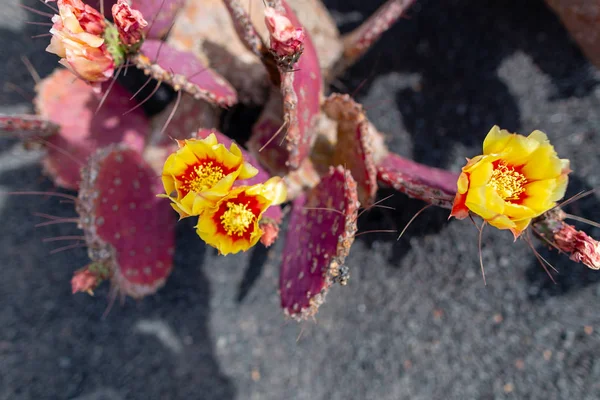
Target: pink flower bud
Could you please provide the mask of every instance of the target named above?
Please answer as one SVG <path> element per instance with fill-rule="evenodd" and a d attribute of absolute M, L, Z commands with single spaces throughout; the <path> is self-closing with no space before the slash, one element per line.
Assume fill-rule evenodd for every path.
<path fill-rule="evenodd" d="M 93 295 L 93 290 L 104 280 L 108 278 L 108 272 L 104 269 L 95 264 L 91 264 L 76 271 L 75 272 L 71 280 L 72 292 L 74 294 L 78 292 L 86 292 L 91 295 Z"/>
<path fill-rule="evenodd" d="M 271 51 L 279 57 L 294 57 L 296 60 L 303 51 L 303 45 L 305 37 L 305 33 L 303 28 L 295 28 L 289 19 L 285 15 L 268 6 L 265 10 L 265 22 L 270 34 L 270 45 Z"/>
<path fill-rule="evenodd" d="M 121 39 L 124 44 L 129 46 L 137 44 L 144 38 L 144 29 L 148 24 L 146 20 L 143 17 L 141 12 L 130 7 L 126 0 L 119 0 L 112 8 L 113 18 Z"/>
<path fill-rule="evenodd" d="M 569 254 L 571 260 L 582 263 L 592 269 L 596 270 L 600 269 L 600 243 L 588 236 L 585 232 L 576 230 L 573 226 L 563 223 L 558 231 L 554 235 L 555 244 L 563 251 Z"/>

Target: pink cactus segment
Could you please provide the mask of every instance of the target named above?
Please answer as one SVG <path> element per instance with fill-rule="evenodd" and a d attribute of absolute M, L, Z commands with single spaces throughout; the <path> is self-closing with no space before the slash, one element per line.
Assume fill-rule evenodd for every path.
<path fill-rule="evenodd" d="M 362 106 L 354 101 L 349 95 L 332 94 L 324 101 L 323 110 L 326 115 L 337 122 L 337 140 L 333 155 L 333 165 L 343 165 L 352 172 L 352 176 L 357 180 L 359 200 L 364 207 L 371 205 L 375 199 L 377 190 L 377 172 L 373 156 L 373 151 L 371 143 L 370 125 Z"/>
<path fill-rule="evenodd" d="M 281 94 L 271 91 L 271 96 L 259 120 L 253 129 L 253 133 L 248 146 L 256 155 L 265 151 L 266 155 L 260 155 L 260 159 L 266 164 L 272 173 L 285 174 L 290 170 L 297 169 L 308 155 L 315 138 L 313 127 L 314 122 L 319 113 L 322 88 L 322 79 L 315 49 L 308 33 L 304 43 L 304 52 L 295 66 L 295 72 L 281 72 Z M 294 26 L 301 26 L 293 12 L 284 2 L 287 16 Z M 283 130 L 278 134 L 280 135 L 263 148 L 283 126 Z M 280 145 L 284 138 L 285 147 Z M 280 102 L 283 96 L 283 108 Z M 283 122 L 280 116 L 283 112 Z"/>
<path fill-rule="evenodd" d="M 359 205 L 357 198 L 356 184 L 350 172 L 340 167 L 330 169 L 330 174 L 322 179 L 321 183 L 306 195 L 299 196 L 294 202 L 287 234 L 280 274 L 280 286 L 281 306 L 286 314 L 297 320 L 301 320 L 314 315 L 324 301 L 327 291 L 339 276 L 345 259 L 348 254 L 356 232 L 356 222 Z"/>
<path fill-rule="evenodd" d="M 161 39 L 165 37 L 173 23 L 177 14 L 183 6 L 186 0 L 133 0 L 131 3 L 131 7 L 141 12 L 148 23 L 146 30 L 146 37 L 150 39 Z"/>
<path fill-rule="evenodd" d="M 458 173 L 451 172 L 445 170 L 427 166 L 404 158 L 394 153 L 390 153 L 377 165 L 377 175 L 379 181 L 411 197 L 419 199 L 444 208 L 451 209 L 456 192 L 456 184 L 458 180 Z"/>
<path fill-rule="evenodd" d="M 124 143 L 133 149 L 142 152 L 145 138 L 149 131 L 149 123 L 141 109 L 134 110 L 125 116 L 122 115 L 136 105 L 129 100 L 131 94 L 115 83 L 101 108 L 96 112 L 100 99 L 89 85 L 73 76 L 67 69 L 57 69 L 54 73 L 41 81 L 36 88 L 37 93 L 35 105 L 40 116 L 61 127 L 59 134 L 54 135 L 47 139 L 47 154 L 43 161 L 44 171 L 61 187 L 77 190 L 80 179 L 79 169 L 98 148 L 114 143 Z M 107 89 L 108 82 L 103 89 Z"/>
<path fill-rule="evenodd" d="M 310 149 L 314 141 L 314 133 L 312 129 L 315 117 L 319 114 L 322 89 L 322 78 L 317 54 L 310 35 L 307 34 L 304 43 L 304 52 L 295 66 L 296 71 L 282 74 L 281 92 L 283 96 L 283 103 L 284 119 L 289 125 L 286 136 L 287 148 L 290 154 L 289 159 L 289 167 L 296 170 L 305 158 L 309 156 Z M 288 17 L 294 26 L 300 27 L 301 25 L 293 11 L 286 3 L 282 1 Z"/>
<path fill-rule="evenodd" d="M 49 137 L 59 132 L 60 127 L 49 120 L 36 115 L 13 115 L 9 116 L 5 115 L 0 115 L 0 134 L 6 134 L 12 137 L 17 137 L 24 140 L 32 140 Z"/>
<path fill-rule="evenodd" d="M 153 293 L 162 286 L 171 271 L 175 241 L 173 216 L 170 207 L 166 206 L 163 200 L 156 197 L 156 193 L 160 193 L 162 189 L 160 180 L 152 169 L 142 158 L 140 154 L 123 146 L 109 146 L 98 151 L 82 171 L 82 179 L 77 206 L 88 247 L 88 253 L 93 262 L 110 266 L 114 288 L 119 293 L 139 298 Z"/>
<path fill-rule="evenodd" d="M 237 94 L 235 90 L 224 78 L 201 62 L 193 53 L 177 50 L 166 43 L 158 40 L 146 40 L 141 46 L 140 53 L 130 57 L 134 64 L 156 80 L 167 83 L 177 91 L 182 90 L 197 99 L 201 99 L 218 105 L 222 107 L 228 107 L 237 103 Z"/>
<path fill-rule="evenodd" d="M 328 80 L 340 75 L 347 68 L 356 62 L 381 36 L 386 31 L 407 11 L 416 0 L 389 0 L 384 4 L 378 10 L 357 28 L 353 31 L 347 34 L 342 37 L 344 48 L 342 56 L 338 61 L 337 65 L 333 69 Z"/>

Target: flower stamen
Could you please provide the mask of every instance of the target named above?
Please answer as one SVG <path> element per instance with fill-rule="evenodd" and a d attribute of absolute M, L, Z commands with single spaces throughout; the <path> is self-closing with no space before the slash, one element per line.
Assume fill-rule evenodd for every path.
<path fill-rule="evenodd" d="M 182 189 L 189 193 L 191 191 L 198 192 L 208 189 L 218 183 L 225 175 L 223 169 L 220 165 L 216 165 L 211 161 L 193 166 L 191 170 L 183 180 Z"/>
<path fill-rule="evenodd" d="M 490 182 L 490 184 L 500 196 L 504 200 L 512 201 L 519 200 L 520 195 L 525 191 L 525 184 L 527 184 L 527 178 L 521 173 L 515 170 L 515 168 L 508 166 L 504 163 L 500 162 L 494 168 Z"/>
<path fill-rule="evenodd" d="M 223 228 L 229 236 L 243 236 L 250 226 L 254 221 L 255 217 L 254 213 L 249 209 L 247 204 L 242 204 L 231 202 L 227 202 L 227 209 L 220 218 Z"/>

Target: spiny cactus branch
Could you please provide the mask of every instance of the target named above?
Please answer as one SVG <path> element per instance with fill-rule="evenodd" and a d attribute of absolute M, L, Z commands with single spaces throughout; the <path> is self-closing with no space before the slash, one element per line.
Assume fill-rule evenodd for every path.
<path fill-rule="evenodd" d="M 377 11 L 353 31 L 343 36 L 342 38 L 344 50 L 341 57 L 333 68 L 328 76 L 328 81 L 340 75 L 366 53 L 369 49 L 381 36 L 385 32 L 411 7 L 415 0 L 389 0 L 377 10 Z"/>

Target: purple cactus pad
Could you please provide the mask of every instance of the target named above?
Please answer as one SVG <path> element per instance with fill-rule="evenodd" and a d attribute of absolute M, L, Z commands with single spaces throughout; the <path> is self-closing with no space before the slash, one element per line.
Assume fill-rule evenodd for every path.
<path fill-rule="evenodd" d="M 265 145 L 281 127 L 285 125 L 279 137 L 272 141 L 262 151 L 270 153 L 268 159 L 285 160 L 285 165 L 274 169 L 280 172 L 285 169 L 292 170 L 299 168 L 303 160 L 308 157 L 315 138 L 313 123 L 320 110 L 320 100 L 322 88 L 322 80 L 318 57 L 311 39 L 307 32 L 304 42 L 304 50 L 297 63 L 293 72 L 287 72 L 281 71 L 281 93 L 271 92 L 271 98 L 253 131 L 249 146 L 255 153 Z M 294 26 L 302 26 L 289 6 L 283 2 L 287 15 Z M 284 137 L 285 146 L 279 144 Z M 283 121 L 279 115 L 282 108 Z M 283 101 L 283 107 L 279 104 Z"/>
<path fill-rule="evenodd" d="M 130 93 L 116 83 L 112 87 L 102 107 L 97 110 L 101 97 L 94 93 L 92 87 L 77 78 L 66 69 L 57 69 L 37 85 L 35 104 L 39 116 L 61 127 L 59 133 L 47 139 L 47 154 L 43 161 L 44 171 L 52 177 L 58 186 L 77 190 L 80 179 L 80 169 L 97 149 L 115 143 L 125 143 L 131 148 L 141 152 L 144 146 L 144 142 L 149 130 L 149 122 L 140 108 L 122 116 L 136 104 L 130 98 Z M 102 86 L 105 91 L 110 82 Z"/>
<path fill-rule="evenodd" d="M 340 275 L 343 264 L 353 242 L 356 231 L 356 223 L 359 206 L 356 184 L 350 172 L 340 167 L 330 169 L 330 173 L 310 192 L 297 198 L 294 202 L 287 234 L 280 274 L 280 286 L 281 306 L 286 314 L 299 321 L 315 314 L 322 303 L 328 290 Z"/>
<path fill-rule="evenodd" d="M 234 88 L 220 75 L 205 65 L 192 53 L 175 49 L 166 43 L 158 40 L 145 40 L 140 50 L 140 53 L 130 57 L 134 64 L 148 75 L 161 82 L 165 82 L 171 86 L 177 91 L 181 90 L 191 95 L 196 99 L 201 99 L 218 105 L 222 107 L 228 107 L 237 103 L 237 94 Z"/>
<path fill-rule="evenodd" d="M 377 177 L 380 182 L 410 196 L 441 207 L 451 209 L 453 204 L 456 192 L 458 177 L 460 174 L 424 165 L 411 160 L 406 159 L 394 153 L 390 153 L 377 165 Z"/>
<path fill-rule="evenodd" d="M 374 161 L 371 140 L 370 125 L 362 106 L 354 101 L 349 95 L 332 94 L 325 101 L 323 105 L 323 111 L 330 118 L 337 122 L 337 139 L 332 159 L 334 165 L 343 165 L 350 170 L 358 186 L 358 197 L 363 207 L 368 207 L 374 202 L 377 190 L 377 172 Z"/>
<path fill-rule="evenodd" d="M 81 187 L 78 198 L 77 208 L 85 234 L 89 257 L 94 262 L 110 266 L 114 292 L 137 298 L 152 294 L 163 285 L 171 271 L 175 241 L 173 212 L 163 199 L 157 198 L 155 194 L 163 192 L 160 180 L 152 169 L 142 158 L 140 154 L 123 146 L 109 146 L 97 152 L 82 171 Z"/>

